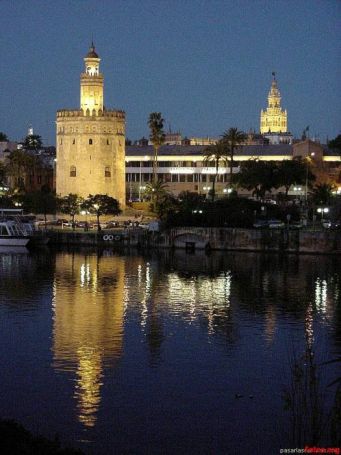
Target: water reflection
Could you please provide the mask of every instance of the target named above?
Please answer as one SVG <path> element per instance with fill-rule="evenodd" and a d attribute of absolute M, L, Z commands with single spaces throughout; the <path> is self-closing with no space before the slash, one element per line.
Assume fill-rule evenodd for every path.
<path fill-rule="evenodd" d="M 146 261 L 140 257 L 130 257 L 128 266 L 129 272 L 126 276 L 125 285 L 125 292 L 126 305 L 130 312 L 136 312 L 139 316 L 141 330 L 145 336 L 150 355 L 151 365 L 157 365 L 162 359 L 162 345 L 165 338 L 165 331 L 164 326 L 170 319 L 191 325 L 203 324 L 206 328 L 208 335 L 214 335 L 220 331 L 230 333 L 232 327 L 227 323 L 231 316 L 230 296 L 231 292 L 232 275 L 229 270 L 221 270 L 221 261 L 215 261 L 203 253 L 191 255 L 179 251 L 174 253 L 163 252 L 159 255 L 152 254 Z"/>
<path fill-rule="evenodd" d="M 77 402 L 79 419 L 86 427 L 94 426 L 101 399 L 101 388 L 103 384 L 103 370 L 105 366 L 112 366 L 120 357 L 122 353 L 123 326 L 124 266 L 124 259 L 117 257 L 109 257 L 93 255 L 71 254 L 63 253 L 56 256 L 56 262 L 53 307 L 54 311 L 53 322 L 53 343 L 54 367 L 59 371 L 71 370 L 76 372 L 74 396 Z"/>
<path fill-rule="evenodd" d="M 25 247 L 3 247 L 0 251 L 0 302 L 14 311 L 22 312 L 24 310 L 31 310 L 38 309 L 41 302 L 51 291 L 51 280 L 53 279 L 54 267 L 54 258 L 46 254 L 44 249 L 40 255 L 40 252 L 34 253 L 29 252 Z"/>
<path fill-rule="evenodd" d="M 108 444 L 100 453 L 111 453 L 114 443 L 118 453 L 138 453 L 141 445 L 157 452 L 164 442 L 174 441 L 174 452 L 194 446 L 191 452 L 200 453 L 200 441 L 217 440 L 217 446 L 207 446 L 213 454 L 222 440 L 225 453 L 250 452 L 250 439 L 245 429 L 254 426 L 256 434 L 272 437 L 274 420 L 287 429 L 288 419 L 282 408 L 280 392 L 288 370 L 288 354 L 291 346 L 297 347 L 294 373 L 303 378 L 310 378 L 321 339 L 329 353 L 340 353 L 340 259 L 329 257 L 265 255 L 253 253 L 197 253 L 191 255 L 181 251 L 149 252 L 144 256 L 137 253 L 118 256 L 114 252 L 82 251 L 30 255 L 0 255 L 0 315 L 5 316 L 1 341 L 2 363 L 13 357 L 15 362 L 6 364 L 5 376 L 11 367 L 10 376 L 16 378 L 14 386 L 2 377 L 1 384 L 8 393 L 8 403 L 3 393 L 0 404 L 6 409 L 22 390 L 22 415 L 30 414 L 38 421 L 46 418 L 51 428 L 55 428 L 53 419 L 57 420 L 63 434 L 79 439 L 97 437 L 97 444 Z M 51 352 L 47 350 L 50 340 L 51 316 L 53 317 L 52 338 L 53 369 L 59 374 L 50 374 Z M 64 411 L 46 416 L 46 397 L 53 408 Z M 302 416 L 300 401 L 292 411 Z M 231 446 L 231 433 L 241 447 Z M 272 453 L 270 441 L 263 452 Z M 236 401 L 235 393 L 244 394 L 244 398 Z M 258 447 L 265 443 L 261 436 L 257 441 Z M 62 390 L 56 401 L 55 389 Z M 29 302 L 35 311 L 27 312 Z M 34 377 L 34 385 L 27 387 Z M 250 392 L 254 400 L 246 398 Z"/>

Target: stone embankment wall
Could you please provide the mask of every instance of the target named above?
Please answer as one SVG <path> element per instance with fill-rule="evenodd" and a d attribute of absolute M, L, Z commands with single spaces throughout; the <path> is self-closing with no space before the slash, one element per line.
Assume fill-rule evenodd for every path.
<path fill-rule="evenodd" d="M 99 232 L 55 232 L 50 233 L 50 243 L 55 244 L 78 245 L 88 246 L 92 245 L 105 246 L 129 246 L 147 248 L 178 248 L 224 250 L 237 250 L 271 252 L 341 254 L 341 231 L 312 231 L 277 229 L 259 229 L 213 228 L 189 228 L 183 227 L 157 232 L 150 232 L 140 229 L 128 229 L 120 231 L 116 230 L 112 232 L 103 231 Z"/>

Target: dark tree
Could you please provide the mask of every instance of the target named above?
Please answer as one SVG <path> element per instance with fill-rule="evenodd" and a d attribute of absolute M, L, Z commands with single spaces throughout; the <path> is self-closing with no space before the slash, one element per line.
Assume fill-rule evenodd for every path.
<path fill-rule="evenodd" d="M 302 160 L 298 159 L 294 159 L 292 160 L 285 160 L 281 161 L 278 165 L 278 186 L 283 186 L 285 189 L 285 196 L 288 197 L 288 192 L 291 186 L 296 184 L 297 185 L 304 184 L 306 179 L 307 169 L 307 165 Z M 312 174 L 308 172 L 308 179 L 312 180 Z"/>
<path fill-rule="evenodd" d="M 334 188 L 333 185 L 326 183 L 321 183 L 323 184 L 318 184 L 315 186 L 310 194 L 313 202 L 318 205 L 329 205 L 332 197 Z"/>
<path fill-rule="evenodd" d="M 158 153 L 159 149 L 165 141 L 165 134 L 163 130 L 164 120 L 160 112 L 154 112 L 149 115 L 148 125 L 150 129 L 150 139 L 153 144 L 154 150 L 153 173 L 153 182 L 156 183 L 158 179 L 157 171 L 158 169 Z"/>
<path fill-rule="evenodd" d="M 26 212 L 31 212 L 37 214 L 44 214 L 45 228 L 47 221 L 47 214 L 55 214 L 56 210 L 57 203 L 57 199 L 55 194 L 51 192 L 43 191 L 37 191 L 33 192 L 27 193 L 21 197 L 22 199 L 23 207 Z"/>
<path fill-rule="evenodd" d="M 278 174 L 278 167 L 275 162 L 267 161 L 249 160 L 241 163 L 239 174 L 237 176 L 237 181 L 240 187 L 252 190 L 254 195 L 258 198 L 264 198 L 265 194 L 273 189 L 279 187 Z"/>
<path fill-rule="evenodd" d="M 119 207 L 119 203 L 116 199 L 111 197 L 107 195 L 99 194 L 93 195 L 89 194 L 89 195 L 81 205 L 81 208 L 90 212 L 91 213 L 96 215 L 97 219 L 97 223 L 98 231 L 100 231 L 100 226 L 99 219 L 101 215 L 107 215 L 111 214 L 113 215 L 117 215 L 121 213 L 121 211 Z"/>
<path fill-rule="evenodd" d="M 233 186 L 233 167 L 234 157 L 235 153 L 247 139 L 247 135 L 242 131 L 238 130 L 238 128 L 234 127 L 228 130 L 223 134 L 222 138 L 222 142 L 226 145 L 227 149 L 227 154 L 229 159 L 230 165 L 230 185 Z"/>
<path fill-rule="evenodd" d="M 181 210 L 188 212 L 192 212 L 193 210 L 197 210 L 203 203 L 205 199 L 204 195 L 199 194 L 195 192 L 185 191 L 184 191 L 180 193 L 178 197 Z"/>
<path fill-rule="evenodd" d="M 70 215 L 72 219 L 72 224 L 74 224 L 74 219 L 76 214 L 79 214 L 81 205 L 84 201 L 85 200 L 76 194 L 71 193 L 66 196 L 57 199 L 57 205 L 60 211 L 63 213 Z"/>
<path fill-rule="evenodd" d="M 6 167 L 2 160 L 1 162 L 0 160 L 0 186 L 3 186 L 6 180 Z"/>
<path fill-rule="evenodd" d="M 26 150 L 38 150 L 42 147 L 42 143 L 41 136 L 37 135 L 27 135 L 24 141 L 24 146 Z"/>
<path fill-rule="evenodd" d="M 337 150 L 341 157 L 341 134 L 339 134 L 336 138 L 328 142 L 328 146 L 332 149 Z"/>
<path fill-rule="evenodd" d="M 6 134 L 2 132 L 0 132 L 0 142 L 8 142 L 8 138 Z"/>
<path fill-rule="evenodd" d="M 204 150 L 204 158 L 203 163 L 207 166 L 212 162 L 214 166 L 215 171 L 213 175 L 212 189 L 211 193 L 212 201 L 213 202 L 215 198 L 215 185 L 219 172 L 220 164 L 226 164 L 227 160 L 228 160 L 227 155 L 227 147 L 223 141 L 219 141 L 215 144 L 211 145 Z"/>
<path fill-rule="evenodd" d="M 151 202 L 151 211 L 155 211 L 156 207 L 161 199 L 165 197 L 168 193 L 167 189 L 168 185 L 160 180 L 156 180 L 158 181 L 153 181 L 147 184 L 146 186 L 145 195 Z"/>
<path fill-rule="evenodd" d="M 171 194 L 167 193 L 165 193 L 162 195 L 156 200 L 154 210 L 158 216 L 159 220 L 164 220 L 168 217 L 173 215 L 178 209 L 179 205 L 179 202 L 177 198 Z"/>

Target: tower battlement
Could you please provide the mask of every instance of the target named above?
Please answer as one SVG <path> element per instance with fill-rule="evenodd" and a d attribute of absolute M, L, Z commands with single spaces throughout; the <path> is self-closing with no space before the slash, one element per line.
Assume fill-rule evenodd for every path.
<path fill-rule="evenodd" d="M 94 110 L 90 114 L 90 109 L 86 109 L 85 113 L 83 109 L 63 109 L 57 111 L 57 118 L 64 117 L 90 117 L 94 116 L 99 117 L 104 117 L 115 118 L 125 120 L 125 112 L 121 110 L 116 110 L 110 109 L 108 110 L 104 108 L 104 110 L 97 110 L 99 111 Z"/>

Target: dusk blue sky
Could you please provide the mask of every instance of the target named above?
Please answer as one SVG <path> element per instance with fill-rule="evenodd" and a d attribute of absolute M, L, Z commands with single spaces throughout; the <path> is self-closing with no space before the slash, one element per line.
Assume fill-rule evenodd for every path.
<path fill-rule="evenodd" d="M 297 136 L 309 124 L 311 136 L 318 134 L 323 142 L 340 134 L 341 104 L 340 100 L 341 14 L 341 1 L 337 0 L 253 0 L 224 1 L 176 0 L 160 1 L 140 0 L 0 0 L 1 27 L 0 106 L 0 131 L 4 131 L 13 140 L 24 138 L 30 123 L 47 144 L 55 144 L 55 116 L 58 109 L 79 107 L 79 77 L 83 67 L 83 58 L 88 50 L 93 32 L 96 49 L 101 59 L 101 69 L 105 78 L 105 106 L 125 110 L 127 115 L 127 137 L 133 140 L 148 135 L 147 121 L 150 112 L 160 111 L 165 119 L 167 129 L 178 130 L 185 136 L 218 136 L 231 126 L 246 130 L 253 128 L 258 132 L 260 110 L 266 106 L 272 71 L 276 73 L 282 97 L 282 107 L 287 109 L 289 130 Z"/>

